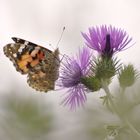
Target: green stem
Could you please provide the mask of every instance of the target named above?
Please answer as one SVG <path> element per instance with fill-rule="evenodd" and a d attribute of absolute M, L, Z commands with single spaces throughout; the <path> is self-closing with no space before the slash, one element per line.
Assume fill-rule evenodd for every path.
<path fill-rule="evenodd" d="M 103 81 L 102 82 L 102 87 L 106 93 L 110 102 L 111 105 L 114 111 L 118 114 L 120 114 L 117 108 L 112 99 L 112 96 L 108 87 L 108 86 L 107 82 Z"/>
<path fill-rule="evenodd" d="M 111 105 L 116 114 L 118 115 L 120 119 L 126 123 L 126 124 L 131 130 L 133 132 L 139 137 L 140 137 L 140 134 L 136 129 L 129 121 L 126 117 L 122 117 L 121 113 L 119 112 L 117 107 L 115 103 L 113 102 L 112 97 L 110 91 L 108 87 L 108 85 L 106 81 L 102 81 L 102 87 L 106 93 L 110 102 Z"/>
<path fill-rule="evenodd" d="M 140 137 L 140 134 L 133 125 L 129 122 L 127 118 L 125 118 L 125 122 L 134 133 L 139 137 Z"/>
<path fill-rule="evenodd" d="M 119 93 L 120 95 L 119 96 L 122 103 L 123 103 L 123 102 L 125 95 L 125 88 L 121 87 L 123 88 L 120 88 L 120 92 Z"/>

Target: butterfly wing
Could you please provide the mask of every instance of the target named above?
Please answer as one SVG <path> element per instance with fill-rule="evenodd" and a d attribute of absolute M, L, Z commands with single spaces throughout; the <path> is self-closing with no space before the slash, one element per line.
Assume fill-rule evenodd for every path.
<path fill-rule="evenodd" d="M 45 66 L 40 66 L 42 67 L 36 66 L 37 67 L 33 70 L 35 71 L 30 71 L 28 74 L 27 78 L 27 82 L 29 85 L 31 87 L 37 90 L 37 91 L 41 91 L 46 92 L 50 90 L 53 90 L 54 88 L 55 80 L 54 80 L 50 77 L 49 70 L 49 69 L 44 70 L 46 71 L 43 70 Z M 48 68 L 47 63 L 46 66 Z"/>
<path fill-rule="evenodd" d="M 4 46 L 4 53 L 13 63 L 16 68 L 16 70 L 22 73 L 22 74 L 26 74 L 28 71 L 27 67 L 26 66 L 28 62 L 29 60 L 29 62 L 31 61 L 31 57 L 30 56 L 27 52 L 26 49 L 27 51 L 27 46 L 23 44 L 22 45 L 20 44 L 10 43 L 12 44 L 6 44 L 8 45 Z"/>
<path fill-rule="evenodd" d="M 54 90 L 55 82 L 58 78 L 59 74 L 58 75 L 59 71 L 59 67 L 60 63 L 59 58 L 59 50 L 57 49 L 51 54 L 46 56 L 44 60 L 38 65 L 34 67 L 34 71 L 29 71 L 28 76 L 27 83 L 28 81 L 29 86 L 30 86 L 35 89 L 39 91 L 41 91 L 46 92 L 50 90 Z"/>
<path fill-rule="evenodd" d="M 40 47 L 45 49 L 46 50 L 48 51 L 46 52 L 52 53 L 52 51 L 48 49 L 34 43 L 20 38 L 14 37 L 10 38 L 16 43 L 23 44 L 30 46 L 34 47 L 33 46 L 35 47 L 40 46 Z"/>
<path fill-rule="evenodd" d="M 16 70 L 22 73 L 23 74 L 28 74 L 27 79 L 28 85 L 37 90 L 46 92 L 50 90 L 54 89 L 55 81 L 58 79 L 59 67 L 60 62 L 59 57 L 59 50 L 57 49 L 53 52 L 50 50 L 33 43 L 19 38 L 14 37 L 12 38 L 15 42 L 16 43 L 7 44 L 4 48 L 4 52 L 7 57 L 11 60 L 16 68 Z"/>
<path fill-rule="evenodd" d="M 38 45 L 28 41 L 21 39 L 17 38 L 13 37 L 15 38 L 11 38 L 15 41 L 15 43 L 7 44 L 4 48 L 4 52 L 7 57 L 11 60 L 16 68 L 16 70 L 22 73 L 23 74 L 27 74 L 30 68 L 31 71 L 35 65 L 39 64 L 40 61 L 45 57 L 43 52 L 45 51 L 46 52 L 47 50 L 47 55 L 51 54 L 53 52 L 48 49 L 42 47 Z"/>
<path fill-rule="evenodd" d="M 40 46 L 36 44 L 26 40 L 20 38 L 14 37 L 10 38 L 16 43 L 28 45 L 36 47 L 36 46 Z"/>

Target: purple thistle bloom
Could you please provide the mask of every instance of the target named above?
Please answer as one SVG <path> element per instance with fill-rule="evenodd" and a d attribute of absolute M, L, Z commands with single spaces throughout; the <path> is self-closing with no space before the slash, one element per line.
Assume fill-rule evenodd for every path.
<path fill-rule="evenodd" d="M 62 104 L 71 106 L 70 107 L 70 109 L 74 109 L 78 106 L 82 106 L 85 102 L 87 98 L 86 97 L 86 92 L 88 92 L 88 89 L 80 82 L 81 78 L 88 75 L 90 70 L 90 63 L 91 53 L 90 49 L 86 48 L 84 48 L 79 50 L 79 54 L 75 57 L 70 58 L 68 57 L 65 58 L 63 62 L 63 66 L 60 69 L 60 75 L 57 83 L 59 84 L 57 85 L 63 88 L 68 88 L 67 93 L 65 93 L 65 97 L 62 102 Z"/>
<path fill-rule="evenodd" d="M 128 45 L 132 40 L 126 32 L 127 31 L 122 30 L 118 28 L 112 27 L 111 25 L 109 26 L 103 25 L 99 27 L 95 27 L 89 28 L 89 33 L 82 33 L 82 35 L 86 41 L 87 42 L 85 42 L 87 46 L 95 50 L 100 54 L 103 56 L 113 57 L 111 56 L 116 52 L 118 52 L 125 49 L 131 46 L 128 46 Z"/>

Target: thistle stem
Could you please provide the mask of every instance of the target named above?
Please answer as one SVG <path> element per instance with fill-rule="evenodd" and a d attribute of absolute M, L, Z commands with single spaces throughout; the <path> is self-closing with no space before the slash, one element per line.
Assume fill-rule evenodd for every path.
<path fill-rule="evenodd" d="M 140 134 L 136 129 L 129 121 L 126 117 L 122 116 L 118 109 L 116 105 L 112 99 L 112 96 L 110 91 L 108 87 L 108 85 L 106 81 L 102 81 L 102 87 L 106 93 L 107 95 L 109 100 L 114 112 L 116 113 L 123 122 L 125 122 L 126 125 L 130 128 L 133 133 L 135 133 L 140 139 Z"/>
<path fill-rule="evenodd" d="M 136 129 L 129 121 L 126 117 L 125 120 L 125 122 L 132 131 L 139 137 L 140 137 L 140 134 Z"/>
<path fill-rule="evenodd" d="M 120 115 L 120 114 L 115 104 L 112 99 L 112 96 L 108 87 L 108 86 L 107 82 L 103 81 L 102 82 L 102 87 L 107 95 L 111 105 L 113 109 L 116 113 Z"/>

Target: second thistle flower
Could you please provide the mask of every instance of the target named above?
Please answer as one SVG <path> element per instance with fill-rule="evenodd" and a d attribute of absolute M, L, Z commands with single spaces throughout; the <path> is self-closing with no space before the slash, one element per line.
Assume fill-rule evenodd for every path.
<path fill-rule="evenodd" d="M 83 105 L 86 100 L 86 93 L 89 91 L 87 87 L 81 82 L 81 78 L 84 77 L 88 76 L 90 72 L 91 56 L 91 50 L 88 48 L 83 48 L 79 50 L 79 54 L 74 57 L 67 57 L 62 61 L 63 65 L 60 70 L 60 76 L 58 82 L 58 86 L 62 87 L 63 89 L 67 89 L 67 92 L 65 93 L 65 97 L 62 102 L 64 105 L 68 105 L 72 109 L 77 108 L 75 107 Z"/>

